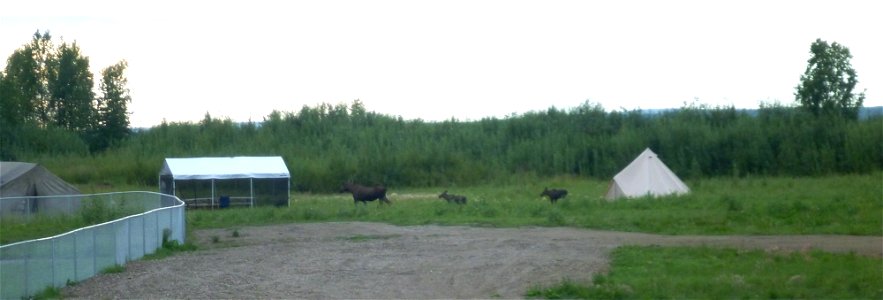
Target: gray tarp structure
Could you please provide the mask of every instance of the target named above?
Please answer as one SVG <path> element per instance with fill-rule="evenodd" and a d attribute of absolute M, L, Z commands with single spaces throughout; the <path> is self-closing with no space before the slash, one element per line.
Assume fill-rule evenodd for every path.
<path fill-rule="evenodd" d="M 16 162 L 0 162 L 0 198 L 6 198 L 0 204 L 0 212 L 5 215 L 13 213 L 28 214 L 40 211 L 67 210 L 74 209 L 79 206 L 79 197 L 73 197 L 78 200 L 69 200 L 70 197 L 60 197 L 70 195 L 81 195 L 80 191 L 76 188 L 55 175 L 43 167 L 34 163 Z M 59 196 L 57 197 L 46 197 L 48 196 Z"/>

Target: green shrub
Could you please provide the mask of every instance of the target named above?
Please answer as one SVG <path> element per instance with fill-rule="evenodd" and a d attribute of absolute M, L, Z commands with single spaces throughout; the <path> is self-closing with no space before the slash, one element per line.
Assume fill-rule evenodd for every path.
<path fill-rule="evenodd" d="M 61 299 L 61 292 L 58 288 L 51 286 L 45 288 L 37 294 L 33 295 L 32 299 L 38 300 L 39 299 Z"/>
<path fill-rule="evenodd" d="M 186 242 L 183 244 L 176 240 L 170 239 L 172 232 L 170 229 L 164 229 L 162 239 L 162 247 L 157 249 L 154 253 L 144 256 L 144 259 L 150 260 L 161 259 L 172 255 L 177 252 L 188 251 L 193 251 L 197 249 L 196 245 L 189 242 Z"/>
<path fill-rule="evenodd" d="M 549 211 L 547 219 L 549 225 L 558 226 L 564 225 L 565 224 L 565 220 L 563 215 L 559 210 L 555 209 L 554 209 L 550 211 Z"/>
<path fill-rule="evenodd" d="M 111 205 L 107 203 L 104 199 L 98 199 L 84 198 L 81 203 L 81 207 L 79 211 L 82 218 L 85 223 L 90 225 L 103 223 L 104 222 L 110 221 L 116 218 L 118 214 Z"/>
<path fill-rule="evenodd" d="M 104 274 L 121 273 L 125 271 L 125 266 L 120 265 L 116 265 L 110 266 L 103 269 L 102 269 L 100 273 Z"/>

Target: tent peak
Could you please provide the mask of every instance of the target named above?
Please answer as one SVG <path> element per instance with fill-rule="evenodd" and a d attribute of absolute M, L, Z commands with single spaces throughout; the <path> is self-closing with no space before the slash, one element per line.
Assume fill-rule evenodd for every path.
<path fill-rule="evenodd" d="M 648 195 L 657 196 L 662 196 L 672 194 L 684 194 L 689 192 L 689 188 L 666 166 L 650 148 L 647 148 L 623 169 L 613 177 L 605 197 L 610 200 L 622 197 L 639 197 Z"/>

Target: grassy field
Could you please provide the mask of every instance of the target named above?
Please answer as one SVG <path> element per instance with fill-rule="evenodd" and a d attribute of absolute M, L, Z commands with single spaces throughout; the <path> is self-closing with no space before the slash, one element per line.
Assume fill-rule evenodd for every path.
<path fill-rule="evenodd" d="M 347 194 L 295 194 L 289 208 L 230 209 L 221 211 L 199 210 L 189 211 L 187 217 L 190 228 L 211 228 L 296 222 L 353 221 L 372 221 L 403 225 L 430 224 L 508 227 L 515 226 L 562 226 L 671 234 L 825 234 L 880 235 L 883 230 L 883 195 L 880 184 L 883 173 L 865 175 L 832 176 L 819 178 L 722 178 L 688 182 L 694 192 L 683 197 L 645 198 L 609 202 L 602 198 L 608 182 L 565 177 L 512 185 L 410 189 L 389 189 L 389 198 L 395 203 L 390 206 L 379 206 L 377 202 L 356 206 Z M 554 206 L 538 196 L 545 186 L 569 189 L 570 194 Z M 447 203 L 436 196 L 443 191 L 468 196 L 468 205 L 462 206 Z"/>
<path fill-rule="evenodd" d="M 379 206 L 376 202 L 365 206 L 354 206 L 349 195 L 295 195 L 290 208 L 233 209 L 222 211 L 190 211 L 187 216 L 190 228 L 213 228 L 293 222 L 360 221 L 386 222 L 400 225 L 437 224 L 484 226 L 565 226 L 672 234 L 825 234 L 880 235 L 883 228 L 883 197 L 880 184 L 883 174 L 833 176 L 818 178 L 720 178 L 688 183 L 694 192 L 686 197 L 647 198 L 610 202 L 602 198 L 608 183 L 564 177 L 532 183 L 501 186 L 447 187 L 450 193 L 466 195 L 470 200 L 465 207 L 447 203 L 435 196 L 446 188 L 391 190 L 392 206 Z M 714 299 L 729 298 L 814 298 L 881 299 L 883 278 L 880 274 L 882 259 L 813 251 L 793 254 L 726 249 L 694 248 L 625 247 L 614 251 L 610 274 L 596 275 L 592 283 L 565 281 L 553 287 L 537 287 L 527 292 L 528 297 L 551 298 L 596 298 L 609 299 L 636 298 Z M 569 189 L 570 195 L 555 206 L 538 196 L 545 186 Z"/>
<path fill-rule="evenodd" d="M 398 189 L 390 186 L 389 197 L 394 204 L 390 206 L 379 206 L 377 202 L 356 206 L 348 194 L 293 194 L 290 207 L 237 208 L 222 210 L 188 210 L 187 215 L 188 229 L 217 228 L 297 222 L 362 221 L 382 222 L 400 225 L 435 224 L 505 227 L 520 226 L 561 226 L 670 234 L 824 234 L 883 235 L 883 192 L 880 184 L 883 172 L 864 175 L 847 175 L 812 178 L 717 178 L 687 182 L 693 193 L 683 197 L 644 198 L 609 202 L 602 198 L 608 183 L 603 181 L 564 177 L 541 180 L 525 180 L 504 185 Z M 0 242 L 5 243 L 63 233 L 87 224 L 79 215 L 69 218 L 42 219 L 25 225 L 8 218 L 0 221 Z M 569 195 L 554 205 L 538 196 L 545 186 L 569 189 Z M 447 203 L 436 196 L 443 191 L 468 196 L 468 204 L 464 206 Z M 113 186 L 79 186 L 86 193 L 108 192 Z M 154 188 L 129 186 L 123 188 L 134 190 L 150 190 Z"/>
<path fill-rule="evenodd" d="M 608 182 L 567 177 L 538 180 L 521 180 L 503 185 L 456 187 L 389 189 L 392 206 L 381 206 L 375 202 L 356 206 L 348 194 L 293 194 L 291 207 L 236 208 L 221 210 L 188 210 L 186 217 L 189 230 L 298 222 L 367 221 L 406 225 L 431 224 L 501 227 L 524 226 L 562 226 L 671 234 L 822 234 L 883 235 L 883 172 L 864 175 L 845 175 L 814 178 L 717 178 L 687 182 L 693 193 L 684 197 L 644 198 L 608 202 L 602 198 Z M 593 282 L 574 282 L 566 280 L 553 287 L 536 287 L 528 292 L 527 297 L 558 298 L 858 298 L 879 299 L 883 297 L 881 269 L 883 265 L 882 259 L 811 251 L 788 254 L 727 249 L 628 246 L 613 252 L 610 272 L 594 276 Z M 67 218 L 48 218 L 25 224 L 13 222 L 8 218 L 0 221 L 0 239 L 3 243 L 58 234 L 82 226 L 87 213 Z M 546 186 L 569 189 L 570 195 L 554 205 L 538 196 Z M 468 196 L 468 205 L 461 206 L 436 198 L 441 191 Z M 79 186 L 86 193 L 108 192 L 121 187 L 98 186 Z M 149 187 L 125 187 L 126 190 L 153 190 Z"/>
<path fill-rule="evenodd" d="M 805 299 L 809 298 L 830 299 L 883 299 L 883 260 L 849 254 L 833 254 L 816 251 L 807 251 L 791 253 L 704 248 L 625 246 L 613 251 L 610 271 L 606 274 L 595 275 L 591 283 L 574 282 L 567 280 L 553 287 L 535 287 L 528 291 L 526 296 L 553 299 L 652 299 L 664 298 L 685 299 L 753 299 L 766 298 Z"/>

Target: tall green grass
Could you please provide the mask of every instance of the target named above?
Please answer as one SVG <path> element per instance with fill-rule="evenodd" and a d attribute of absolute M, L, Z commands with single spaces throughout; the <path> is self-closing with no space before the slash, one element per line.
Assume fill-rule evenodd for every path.
<path fill-rule="evenodd" d="M 50 217 L 42 216 L 28 220 L 10 217 L 5 217 L 0 220 L 0 244 L 7 244 L 26 240 L 53 236 L 82 227 L 88 226 L 90 224 L 79 216 L 54 216 Z"/>
<path fill-rule="evenodd" d="M 86 197 L 81 200 L 80 208 L 74 213 L 69 215 L 46 215 L 36 214 L 30 217 L 13 215 L 3 217 L 0 221 L 0 244 L 6 244 L 26 240 L 53 236 L 83 227 L 102 223 L 143 212 L 143 207 L 138 203 L 130 201 L 107 202 L 105 198 L 94 198 Z"/>
<path fill-rule="evenodd" d="M 851 254 L 832 254 L 814 250 L 789 253 L 768 252 L 757 250 L 714 249 L 710 248 L 624 246 L 613 251 L 610 271 L 606 274 L 596 274 L 591 283 L 576 282 L 568 279 L 552 287 L 535 287 L 527 292 L 527 296 L 554 299 L 657 299 L 662 298 L 685 299 L 757 299 L 761 298 L 808 299 L 883 299 L 883 277 L 880 272 L 883 267 L 883 260 Z"/>

